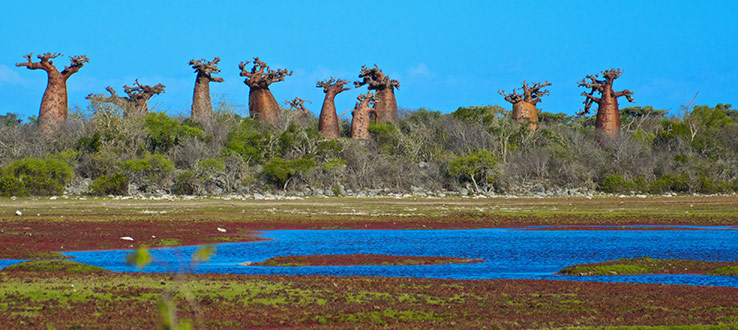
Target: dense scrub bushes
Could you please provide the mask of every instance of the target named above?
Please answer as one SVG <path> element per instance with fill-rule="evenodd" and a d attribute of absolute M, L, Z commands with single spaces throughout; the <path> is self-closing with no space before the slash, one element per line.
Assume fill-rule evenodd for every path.
<path fill-rule="evenodd" d="M 373 123 L 369 129 L 373 138 L 367 143 L 359 143 L 348 138 L 328 139 L 318 133 L 316 120 L 285 111 L 280 122 L 269 125 L 225 111 L 217 111 L 213 119 L 201 122 L 171 117 L 163 113 L 123 116 L 115 110 L 92 104 L 88 112 L 72 114 L 66 128 L 51 138 L 41 135 L 33 123 L 21 124 L 13 114 L 0 117 L 0 193 L 7 196 L 61 194 L 65 185 L 85 179 L 91 181 L 88 193 L 99 195 L 137 193 L 166 193 L 201 195 L 241 192 L 287 191 L 304 192 L 321 190 L 338 195 L 351 191 L 378 191 L 407 192 L 449 190 L 473 193 L 530 193 L 531 189 L 551 191 L 573 188 L 597 189 L 609 193 L 728 193 L 738 191 L 738 112 L 729 105 L 699 106 L 678 117 L 666 117 L 666 112 L 648 107 L 629 107 L 621 110 L 622 135 L 604 147 L 596 141 L 592 118 L 576 118 L 562 114 L 541 113 L 539 129 L 532 132 L 510 118 L 510 112 L 498 106 L 465 107 L 447 115 L 424 109 L 405 111 L 400 120 L 392 123 Z M 348 121 L 341 122 L 342 136 L 348 136 Z"/>
<path fill-rule="evenodd" d="M 0 178 L 0 191 L 4 196 L 49 195 L 57 195 L 62 193 L 65 185 L 71 182 L 74 174 L 70 166 L 62 160 L 55 158 L 39 158 L 27 157 L 13 162 L 2 169 L 2 175 Z"/>

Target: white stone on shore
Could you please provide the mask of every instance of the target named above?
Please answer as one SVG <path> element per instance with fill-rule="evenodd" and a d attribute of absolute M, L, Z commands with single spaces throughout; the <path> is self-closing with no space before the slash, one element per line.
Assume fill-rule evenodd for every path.
<path fill-rule="evenodd" d="M 119 238 L 122 240 L 130 241 L 134 241 L 134 239 L 132 237 L 128 236 L 124 236 Z"/>

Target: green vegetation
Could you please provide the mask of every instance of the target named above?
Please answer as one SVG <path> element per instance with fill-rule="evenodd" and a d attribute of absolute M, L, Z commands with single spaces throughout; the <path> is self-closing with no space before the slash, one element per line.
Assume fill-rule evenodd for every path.
<path fill-rule="evenodd" d="M 31 324 L 45 328 L 114 328 L 122 324 L 139 328 L 153 328 L 167 324 L 189 323 L 198 328 L 310 327 L 355 328 L 390 327 L 395 328 L 515 328 L 538 329 L 577 327 L 636 326 L 679 325 L 699 328 L 702 324 L 726 328 L 735 327 L 738 317 L 737 289 L 731 288 L 646 285 L 642 284 L 584 283 L 560 281 L 523 281 L 501 280 L 460 281 L 427 279 L 306 276 L 254 276 L 191 274 L 179 279 L 170 274 L 78 273 L 17 272 L 1 271 L 0 276 L 0 323 L 6 328 L 27 328 Z M 165 317 L 175 310 L 180 322 L 169 322 Z M 162 297 L 170 299 L 168 304 L 162 304 Z"/>
<path fill-rule="evenodd" d="M 560 274 L 584 276 L 613 275 L 630 275 L 653 274 L 692 274 L 713 275 L 734 276 L 738 275 L 738 262 L 713 262 L 694 260 L 668 259 L 654 259 L 647 257 L 642 258 L 622 259 L 600 263 L 570 266 L 560 271 Z"/>
<path fill-rule="evenodd" d="M 88 113 L 73 114 L 66 130 L 60 131 L 53 143 L 41 143 L 36 126 L 19 124 L 14 115 L 8 113 L 0 123 L 0 135 L 6 148 L 0 149 L 0 193 L 11 196 L 59 194 L 65 185 L 85 179 L 99 180 L 89 192 L 94 195 L 126 193 L 128 184 L 134 185 L 133 193 L 171 193 L 197 195 L 277 191 L 300 193 L 319 190 L 350 195 L 372 190 L 393 193 L 451 191 L 473 194 L 502 193 L 530 193 L 533 186 L 561 194 L 572 188 L 620 194 L 643 193 L 729 193 L 738 191 L 738 129 L 736 112 L 731 105 L 697 106 L 677 117 L 649 106 L 621 108 L 622 135 L 606 145 L 596 142 L 593 117 L 578 118 L 561 114 L 541 113 L 539 128 L 533 132 L 511 119 L 510 111 L 498 106 L 465 106 L 449 114 L 423 109 L 408 112 L 393 123 L 373 123 L 369 129 L 373 138 L 365 144 L 347 138 L 348 121 L 342 122 L 342 139 L 328 139 L 318 134 L 316 118 L 299 118 L 286 110 L 279 123 L 269 125 L 225 111 L 234 107 L 227 105 L 208 123 L 177 119 L 162 113 L 123 117 L 119 112 L 93 102 Z"/>
<path fill-rule="evenodd" d="M 128 182 L 125 176 L 121 173 L 117 173 L 109 177 L 105 175 L 101 175 L 93 181 L 90 188 L 91 194 L 98 195 L 123 195 L 127 194 Z"/>
<path fill-rule="evenodd" d="M 711 272 L 711 275 L 728 276 L 738 276 L 738 266 L 732 266 L 728 267 L 725 267 L 717 269 Z"/>
<path fill-rule="evenodd" d="M 66 184 L 70 183 L 74 175 L 70 166 L 65 161 L 55 158 L 38 158 L 28 157 L 13 162 L 2 169 L 2 177 L 0 177 L 0 192 L 6 196 L 45 195 L 57 195 L 61 194 Z"/>
<path fill-rule="evenodd" d="M 79 263 L 68 260 L 38 260 L 36 261 L 32 261 L 24 262 L 3 268 L 2 271 L 10 272 L 12 271 L 35 272 L 53 272 L 76 273 L 107 272 L 109 272 L 103 268 Z"/>

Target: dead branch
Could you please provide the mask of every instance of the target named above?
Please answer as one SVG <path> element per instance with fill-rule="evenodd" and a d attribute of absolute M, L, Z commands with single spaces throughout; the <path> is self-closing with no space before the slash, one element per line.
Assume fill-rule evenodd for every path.
<path fill-rule="evenodd" d="M 212 61 L 208 61 L 204 59 L 197 59 L 199 60 L 192 59 L 189 63 L 198 75 L 199 76 L 203 76 L 207 78 L 211 81 L 219 82 L 223 82 L 225 80 L 220 77 L 213 77 L 212 74 L 219 73 L 221 72 L 217 65 L 220 60 L 220 58 L 216 56 Z"/>
<path fill-rule="evenodd" d="M 350 82 L 342 79 L 336 79 L 332 76 L 329 80 L 319 81 L 316 83 L 316 87 L 320 88 L 321 86 L 324 90 L 324 93 L 328 94 L 329 93 L 337 94 L 351 89 L 350 87 L 343 87 Z"/>
<path fill-rule="evenodd" d="M 364 65 L 361 70 L 359 77 L 363 80 L 354 82 L 356 88 L 360 87 L 364 85 L 368 85 L 368 90 L 378 90 L 395 88 L 399 89 L 400 85 L 399 81 L 391 79 L 382 72 L 382 70 L 378 69 L 376 63 L 374 68 L 368 68 Z"/>
<path fill-rule="evenodd" d="M 285 69 L 271 70 L 267 64 L 259 59 L 259 57 L 254 57 L 253 67 L 248 71 L 245 66 L 252 62 L 246 61 L 239 63 L 239 68 L 241 71 L 240 76 L 245 77 L 244 83 L 250 87 L 259 88 L 268 88 L 269 85 L 275 82 L 283 81 L 286 76 L 291 76 L 294 72 Z"/>

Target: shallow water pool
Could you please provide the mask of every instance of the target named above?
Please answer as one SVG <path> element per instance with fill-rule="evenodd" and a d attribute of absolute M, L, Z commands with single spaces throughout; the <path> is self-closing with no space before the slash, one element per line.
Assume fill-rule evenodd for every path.
<path fill-rule="evenodd" d="M 676 226 L 655 228 L 651 225 L 647 229 L 630 227 L 625 230 L 559 230 L 553 227 L 502 229 L 442 230 L 286 230 L 264 231 L 262 236 L 271 240 L 261 242 L 218 244 L 216 253 L 209 262 L 199 264 L 189 272 L 204 273 L 363 276 L 416 277 L 462 279 L 560 279 L 581 281 L 628 282 L 725 286 L 738 287 L 738 277 L 721 276 L 679 275 L 599 276 L 580 277 L 555 275 L 557 271 L 574 264 L 598 262 L 629 257 L 642 257 L 720 261 L 738 261 L 738 229 L 729 227 L 696 227 Z M 353 254 L 357 253 L 422 256 L 442 256 L 484 259 L 484 263 L 413 266 L 341 266 L 319 267 L 277 267 L 237 266 L 244 262 L 259 262 L 275 256 L 323 254 Z M 173 272 L 188 268 L 190 257 L 197 247 L 153 249 L 154 262 L 142 271 L 146 272 Z M 76 261 L 120 272 L 141 271 L 125 264 L 125 256 L 130 250 L 112 251 L 64 252 Z"/>

